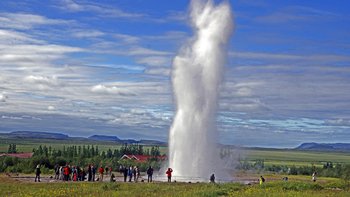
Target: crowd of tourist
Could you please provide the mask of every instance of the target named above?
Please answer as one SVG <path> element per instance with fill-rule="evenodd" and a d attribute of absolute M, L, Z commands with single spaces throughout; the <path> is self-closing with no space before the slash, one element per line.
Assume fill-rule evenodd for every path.
<path fill-rule="evenodd" d="M 57 180 L 68 181 L 87 181 L 91 182 L 98 181 L 104 181 L 104 175 L 109 175 L 110 182 L 116 182 L 116 177 L 112 171 L 113 171 L 112 167 L 108 166 L 103 167 L 103 166 L 98 167 L 93 164 L 89 164 L 86 168 L 67 164 L 64 166 L 55 165 L 54 170 L 55 174 L 53 178 Z M 119 166 L 118 172 L 124 177 L 124 182 L 137 182 L 139 181 L 144 182 L 144 179 L 141 180 L 141 174 L 139 166 Z M 153 169 L 150 165 L 146 172 L 147 174 L 147 181 L 152 183 Z M 36 176 L 35 178 L 35 182 L 40 182 L 40 176 L 41 172 L 40 169 L 40 165 L 37 165 L 35 172 Z"/>

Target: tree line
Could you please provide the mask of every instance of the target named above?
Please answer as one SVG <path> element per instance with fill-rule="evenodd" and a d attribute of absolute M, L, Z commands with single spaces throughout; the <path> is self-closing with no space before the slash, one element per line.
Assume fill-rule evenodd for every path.
<path fill-rule="evenodd" d="M 6 156 L 4 157 L 0 157 L 0 172 L 8 172 L 31 173 L 39 163 L 42 167 L 42 172 L 45 173 L 53 172 L 54 166 L 57 165 L 63 166 L 67 164 L 84 167 L 88 166 L 89 164 L 93 164 L 96 166 L 108 166 L 114 169 L 119 168 L 120 165 L 129 166 L 139 165 L 141 170 L 146 170 L 150 164 L 155 169 L 159 169 L 162 161 L 158 158 L 161 154 L 158 146 L 147 147 L 137 144 L 124 144 L 118 148 L 110 149 L 101 151 L 97 145 L 80 145 L 64 146 L 63 149 L 57 149 L 50 146 L 41 145 L 33 149 L 33 157 L 26 159 Z M 143 155 L 152 156 L 149 160 L 143 163 L 138 163 L 133 160 L 120 160 L 124 154 Z M 14 152 L 13 149 L 16 149 L 16 145 L 10 143 L 8 152 Z M 11 145 L 11 151 L 9 150 Z"/>

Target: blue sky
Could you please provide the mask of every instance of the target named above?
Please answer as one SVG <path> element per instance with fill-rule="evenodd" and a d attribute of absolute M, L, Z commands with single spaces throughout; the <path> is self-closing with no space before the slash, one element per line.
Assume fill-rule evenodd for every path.
<path fill-rule="evenodd" d="M 27 130 L 60 132 L 75 136 L 88 136 L 94 134 L 116 135 L 122 138 L 151 139 L 167 140 L 168 133 L 174 114 L 174 105 L 170 77 L 172 60 L 183 43 L 191 38 L 192 32 L 188 17 L 188 1 L 135 0 L 131 1 L 76 1 L 69 0 L 55 1 L 10 1 L 2 0 L 0 7 L 0 132 Z M 292 147 L 304 142 L 350 142 L 350 18 L 349 13 L 350 1 L 271 1 L 231 0 L 234 15 L 235 27 L 228 52 L 228 60 L 219 101 L 218 124 L 222 143 L 249 146 L 282 147 Z"/>

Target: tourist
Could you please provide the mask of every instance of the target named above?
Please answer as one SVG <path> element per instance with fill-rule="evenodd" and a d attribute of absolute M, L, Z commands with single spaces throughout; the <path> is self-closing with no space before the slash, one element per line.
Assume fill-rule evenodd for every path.
<path fill-rule="evenodd" d="M 152 166 L 149 166 L 148 170 L 147 168 L 148 182 L 152 182 L 153 170 Z"/>
<path fill-rule="evenodd" d="M 56 164 L 54 168 L 55 174 L 54 179 L 58 180 L 59 178 L 60 171 L 59 170 L 60 168 L 58 164 Z"/>
<path fill-rule="evenodd" d="M 94 183 L 95 180 L 96 168 L 93 164 L 91 168 L 92 168 L 92 180 Z"/>
<path fill-rule="evenodd" d="M 60 172 L 59 179 L 60 180 L 64 180 L 64 176 L 63 171 L 64 167 L 62 166 L 60 166 L 59 169 L 59 174 Z"/>
<path fill-rule="evenodd" d="M 137 167 L 135 165 L 133 169 L 134 182 L 136 182 L 137 171 Z"/>
<path fill-rule="evenodd" d="M 104 168 L 101 166 L 99 169 L 99 181 L 103 181 Z"/>
<path fill-rule="evenodd" d="M 69 173 L 70 170 L 68 165 L 66 165 L 63 170 L 64 177 L 64 181 L 68 181 L 69 179 L 69 175 L 70 171 Z"/>
<path fill-rule="evenodd" d="M 168 178 L 168 182 L 171 182 L 171 179 L 173 170 L 170 168 L 168 168 L 168 170 L 166 172 Z"/>
<path fill-rule="evenodd" d="M 138 166 L 136 166 L 137 172 L 137 174 L 136 183 L 140 177 L 140 170 Z"/>
<path fill-rule="evenodd" d="M 215 175 L 213 173 L 210 177 L 210 183 L 215 183 Z"/>
<path fill-rule="evenodd" d="M 315 172 L 317 171 L 313 172 L 312 177 L 312 181 L 315 182 L 316 182 L 316 178 L 317 172 Z"/>
<path fill-rule="evenodd" d="M 75 166 L 73 166 L 72 169 L 72 181 L 77 181 L 78 177 L 77 170 Z"/>
<path fill-rule="evenodd" d="M 110 177 L 110 182 L 115 182 L 116 180 L 115 179 L 115 175 L 112 173 Z"/>
<path fill-rule="evenodd" d="M 108 175 L 109 169 L 107 165 L 105 168 L 106 175 Z"/>
<path fill-rule="evenodd" d="M 92 179 L 92 168 L 90 163 L 88 166 L 88 181 L 91 181 Z"/>
<path fill-rule="evenodd" d="M 265 178 L 262 176 L 260 176 L 259 183 L 260 181 L 260 185 L 261 185 L 265 182 Z"/>
<path fill-rule="evenodd" d="M 128 172 L 128 170 L 126 166 L 122 168 L 124 169 L 122 170 L 123 172 L 124 178 L 124 182 L 128 181 L 127 180 Z"/>
<path fill-rule="evenodd" d="M 35 178 L 35 182 L 37 182 L 37 179 L 39 183 L 40 181 L 40 176 L 41 172 L 39 163 L 36 167 L 35 171 L 36 177 Z"/>
<path fill-rule="evenodd" d="M 133 174 L 133 169 L 131 165 L 128 170 L 129 182 L 131 182 Z"/>
<path fill-rule="evenodd" d="M 124 166 L 120 165 L 119 168 L 120 175 L 121 174 L 123 174 L 124 170 Z"/>

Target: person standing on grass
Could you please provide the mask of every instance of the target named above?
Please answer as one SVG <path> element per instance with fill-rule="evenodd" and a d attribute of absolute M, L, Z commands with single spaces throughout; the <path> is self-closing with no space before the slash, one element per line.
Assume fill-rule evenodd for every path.
<path fill-rule="evenodd" d="M 100 177 L 99 175 L 99 181 L 103 181 L 104 168 L 101 166 L 99 169 L 99 173 Z"/>
<path fill-rule="evenodd" d="M 94 183 L 95 180 L 96 168 L 93 164 L 92 166 L 92 180 Z"/>
<path fill-rule="evenodd" d="M 129 182 L 131 182 L 133 174 L 133 169 L 131 165 L 128 170 Z"/>
<path fill-rule="evenodd" d="M 107 165 L 105 168 L 106 175 L 108 175 L 109 171 L 109 167 Z"/>
<path fill-rule="evenodd" d="M 168 168 L 168 170 L 166 172 L 168 178 L 168 182 L 171 182 L 171 179 L 173 170 L 170 168 Z"/>
<path fill-rule="evenodd" d="M 213 173 L 210 177 L 210 183 L 215 183 L 215 175 Z"/>
<path fill-rule="evenodd" d="M 315 182 L 316 182 L 316 178 L 317 172 L 315 172 L 317 171 L 313 172 L 312 177 L 312 181 Z"/>
<path fill-rule="evenodd" d="M 54 168 L 55 172 L 55 174 L 54 179 L 58 180 L 59 178 L 59 166 L 57 163 Z"/>
<path fill-rule="evenodd" d="M 35 182 L 37 182 L 37 179 L 39 183 L 40 181 L 40 176 L 41 172 L 39 163 L 36 167 L 35 171 L 36 177 L 35 178 Z"/>
<path fill-rule="evenodd" d="M 153 170 L 152 166 L 149 166 L 148 170 L 147 168 L 148 182 L 152 182 Z"/>
<path fill-rule="evenodd" d="M 138 166 L 136 166 L 137 172 L 137 174 L 136 183 L 140 177 L 140 170 Z"/>
<path fill-rule="evenodd" d="M 64 180 L 64 176 L 63 171 L 64 167 L 62 166 L 60 166 L 59 171 L 60 175 L 59 176 L 59 180 Z"/>
<path fill-rule="evenodd" d="M 66 165 L 63 170 L 64 180 L 64 181 L 68 181 L 69 179 L 69 170 L 70 172 L 69 167 L 70 166 Z"/>
<path fill-rule="evenodd" d="M 137 170 L 136 166 L 134 166 L 133 170 L 134 182 L 136 182 Z"/>
<path fill-rule="evenodd" d="M 127 180 L 128 172 L 128 170 L 126 166 L 125 167 L 124 166 L 122 170 L 124 178 L 124 182 L 128 181 Z"/>
<path fill-rule="evenodd" d="M 265 178 L 262 176 L 260 176 L 259 183 L 260 181 L 260 185 L 261 185 L 265 182 Z"/>
<path fill-rule="evenodd" d="M 88 166 L 88 181 L 90 182 L 92 178 L 92 168 L 90 163 Z"/>

